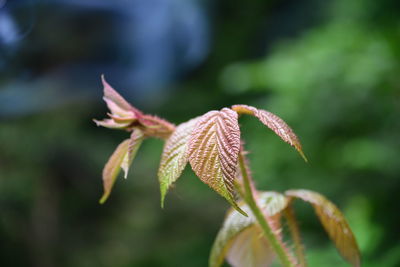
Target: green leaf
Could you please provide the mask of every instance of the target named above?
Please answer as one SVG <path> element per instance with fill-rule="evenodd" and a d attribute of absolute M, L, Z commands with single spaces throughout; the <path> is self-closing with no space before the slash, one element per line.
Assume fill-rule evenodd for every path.
<path fill-rule="evenodd" d="M 183 123 L 176 127 L 175 131 L 173 133 L 168 139 L 165 144 L 161 159 L 158 175 L 159 180 L 160 184 L 161 198 L 161 206 L 164 207 L 164 202 L 165 196 L 169 188 L 180 176 L 186 165 L 188 160 L 187 153 L 188 144 L 191 134 L 196 123 L 198 118 L 196 118 L 184 123 Z"/>
<path fill-rule="evenodd" d="M 132 133 L 130 139 L 128 149 L 126 154 L 125 155 L 121 164 L 121 168 L 123 169 L 124 173 L 124 178 L 126 179 L 128 174 L 129 168 L 132 163 L 133 159 L 134 159 L 139 148 L 141 144 L 144 139 L 144 135 L 142 131 L 135 129 Z"/>
<path fill-rule="evenodd" d="M 300 154 L 307 163 L 307 160 L 303 152 L 301 144 L 298 138 L 293 131 L 281 118 L 274 114 L 268 111 L 255 108 L 255 107 L 244 105 L 235 105 L 231 108 L 240 114 L 246 114 L 251 115 L 256 117 L 265 125 L 276 133 L 281 139 L 289 144 L 294 147 Z"/>
<path fill-rule="evenodd" d="M 220 111 L 211 111 L 200 117 L 195 126 L 189 141 L 188 155 L 191 166 L 194 171 L 199 178 L 227 200 L 233 206 L 238 210 L 241 211 L 237 205 L 233 196 L 234 188 L 234 180 L 236 175 L 236 171 L 238 163 L 238 156 L 240 148 L 240 132 L 238 122 L 238 117 L 237 113 L 227 108 L 225 108 Z"/>
<path fill-rule="evenodd" d="M 241 267 L 248 267 L 268 266 L 275 257 L 275 253 L 271 248 L 267 240 L 264 236 L 248 206 L 241 202 L 238 204 L 242 210 L 250 215 L 245 217 L 235 210 L 231 208 L 228 212 L 222 227 L 217 235 L 212 248 L 209 260 L 209 267 L 215 267 L 221 266 L 225 257 L 231 265 Z M 256 197 L 258 203 L 266 216 L 270 217 L 276 227 L 280 227 L 280 214 L 286 207 L 288 202 L 285 196 L 281 194 L 273 192 L 259 192 Z"/>
<path fill-rule="evenodd" d="M 342 257 L 356 267 L 360 266 L 360 252 L 354 236 L 344 216 L 341 212 L 335 205 L 320 194 L 309 190 L 290 190 L 285 193 L 286 195 L 292 198 L 298 198 L 309 203 L 313 206 L 316 213 L 324 228 L 327 232 L 330 238 L 335 244 Z"/>
<path fill-rule="evenodd" d="M 141 143 L 144 139 L 143 135 L 139 130 L 135 130 L 131 135 L 131 138 L 125 140 L 118 146 L 109 159 L 105 166 L 103 170 L 103 184 L 104 192 L 99 202 L 102 204 L 106 201 L 110 194 L 117 177 L 120 172 L 121 168 L 124 170 L 124 175 L 126 179 L 128 171 L 131 164 Z"/>

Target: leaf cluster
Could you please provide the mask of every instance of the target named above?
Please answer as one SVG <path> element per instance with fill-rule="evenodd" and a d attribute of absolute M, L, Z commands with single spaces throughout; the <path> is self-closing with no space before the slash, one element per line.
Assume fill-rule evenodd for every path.
<path fill-rule="evenodd" d="M 305 265 L 305 259 L 302 253 L 300 239 L 294 215 L 291 209 L 291 204 L 294 199 L 300 199 L 311 204 L 325 229 L 344 259 L 356 266 L 360 265 L 359 250 L 353 234 L 343 215 L 335 205 L 318 193 L 306 190 L 289 190 L 284 195 L 272 192 L 256 192 L 245 159 L 238 119 L 240 115 L 250 115 L 255 117 L 287 143 L 294 147 L 306 161 L 299 139 L 288 125 L 276 115 L 268 111 L 245 105 L 237 105 L 219 110 L 214 110 L 176 126 L 161 118 L 144 113 L 132 106 L 107 83 L 103 76 L 104 99 L 110 111 L 109 118 L 99 121 L 95 119 L 96 125 L 114 129 L 120 129 L 130 132 L 130 138 L 125 140 L 118 146 L 105 165 L 103 172 L 104 193 L 99 203 L 104 203 L 109 196 L 116 179 L 122 168 L 126 179 L 130 167 L 141 144 L 147 138 L 162 138 L 165 142 L 158 173 L 161 196 L 161 206 L 164 206 L 164 201 L 167 191 L 180 176 L 188 163 L 199 179 L 228 201 L 234 209 L 229 211 L 224 224 L 215 241 L 210 258 L 210 266 L 220 266 L 225 258 L 234 266 L 269 266 L 277 255 L 290 266 L 295 260 L 283 243 L 281 231 L 281 218 L 284 214 L 291 226 L 292 235 L 297 247 L 296 251 L 298 264 Z M 242 200 L 237 200 L 237 193 L 241 194 Z M 262 212 L 257 216 L 258 209 Z"/>
<path fill-rule="evenodd" d="M 317 216 L 323 227 L 335 245 L 342 257 L 354 266 L 360 266 L 360 252 L 354 236 L 345 218 L 341 212 L 333 203 L 317 192 L 303 190 L 290 190 L 282 194 L 275 192 L 258 192 L 257 200 L 266 217 L 269 217 L 275 227 L 274 231 L 283 240 L 283 235 L 281 229 L 281 217 L 285 217 L 289 224 L 293 223 L 294 217 L 288 215 L 292 208 L 292 202 L 296 199 L 302 200 L 312 205 Z M 249 267 L 264 266 L 268 266 L 272 263 L 276 256 L 267 239 L 262 234 L 259 226 L 253 215 L 246 218 L 240 215 L 237 211 L 230 209 L 227 213 L 224 223 L 217 236 L 214 242 L 209 260 L 209 266 L 216 267 L 221 266 L 225 258 L 233 266 Z M 240 208 L 251 214 L 247 205 L 242 202 Z M 302 262 L 298 259 L 300 266 L 304 266 L 306 261 Z M 303 257 L 297 254 L 298 258 Z"/>

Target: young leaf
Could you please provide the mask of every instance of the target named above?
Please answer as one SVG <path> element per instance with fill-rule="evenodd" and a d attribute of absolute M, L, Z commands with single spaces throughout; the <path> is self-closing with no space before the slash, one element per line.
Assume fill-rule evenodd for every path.
<path fill-rule="evenodd" d="M 175 131 L 173 133 L 166 142 L 164 148 L 161 158 L 160 167 L 159 166 L 158 176 L 160 184 L 161 198 L 161 206 L 164 207 L 164 202 L 165 196 L 171 184 L 175 182 L 179 177 L 184 169 L 186 165 L 188 160 L 187 155 L 187 149 L 190 136 L 197 121 L 197 117 L 187 122 L 183 123 L 176 127 Z"/>
<path fill-rule="evenodd" d="M 267 191 L 263 192 L 258 192 L 257 199 L 257 201 L 266 216 L 273 216 L 280 213 L 281 212 L 287 207 L 288 202 L 287 197 L 280 193 L 275 192 L 271 191 Z"/>
<path fill-rule="evenodd" d="M 135 129 L 132 133 L 130 138 L 123 141 L 116 149 L 109 159 L 105 166 L 103 170 L 103 182 L 104 192 L 99 202 L 102 204 L 106 201 L 111 192 L 112 188 L 119 173 L 122 167 L 124 172 L 124 176 L 126 179 L 128 172 L 129 168 L 135 156 L 137 151 L 141 144 L 144 138 L 143 133 L 139 130 Z"/>
<path fill-rule="evenodd" d="M 102 80 L 104 87 L 104 99 L 111 113 L 108 114 L 111 119 L 98 120 L 94 120 L 97 126 L 101 126 L 114 129 L 126 129 L 130 131 L 134 129 L 138 129 L 142 131 L 145 136 L 157 137 L 165 139 L 169 137 L 175 129 L 175 125 L 165 120 L 155 116 L 144 114 L 139 110 L 133 107 L 107 83 L 102 75 Z"/>
<path fill-rule="evenodd" d="M 109 159 L 105 166 L 103 170 L 103 182 L 104 192 L 102 197 L 100 200 L 100 204 L 104 203 L 107 199 L 110 193 L 114 183 L 120 171 L 121 167 L 121 165 L 128 151 L 130 140 L 131 139 L 126 139 L 120 144 L 118 146 Z"/>
<path fill-rule="evenodd" d="M 175 129 L 175 125 L 167 121 L 156 116 L 144 114 L 145 115 L 142 115 L 138 118 L 141 128 L 147 136 L 157 137 L 159 138 L 166 139 L 173 133 Z"/>
<path fill-rule="evenodd" d="M 246 217 L 241 214 L 235 210 L 231 209 L 228 212 L 222 227 L 217 235 L 212 248 L 209 260 L 209 267 L 216 267 L 220 266 L 223 262 L 226 255 L 236 236 L 246 229 L 254 225 L 255 219 L 252 215 L 250 209 L 243 204 L 240 205 L 244 212 L 247 212 L 250 216 Z"/>
<path fill-rule="evenodd" d="M 235 105 L 231 108 L 240 114 L 245 114 L 252 115 L 256 117 L 265 125 L 272 130 L 284 141 L 288 143 L 292 146 L 298 151 L 305 161 L 307 160 L 302 150 L 301 144 L 298 138 L 293 131 L 281 118 L 274 114 L 265 110 L 258 109 L 254 107 L 245 105 Z"/>
<path fill-rule="evenodd" d="M 236 267 L 251 267 L 270 266 L 275 258 L 275 253 L 269 244 L 266 238 L 263 236 L 262 231 L 258 225 L 254 225 L 239 233 L 238 235 L 233 241 L 228 251 L 226 256 L 227 260 L 231 266 Z"/>
<path fill-rule="evenodd" d="M 125 155 L 121 164 L 121 168 L 123 169 L 124 173 L 124 178 L 126 179 L 128 174 L 129 168 L 132 163 L 132 162 L 135 157 L 138 150 L 141 144 L 144 139 L 144 136 L 141 130 L 135 129 L 132 133 L 130 138 L 127 152 Z"/>
<path fill-rule="evenodd" d="M 352 264 L 354 266 L 360 266 L 360 252 L 354 236 L 345 218 L 338 208 L 335 205 L 320 194 L 309 190 L 288 190 L 285 195 L 294 198 L 298 198 L 309 203 L 313 206 L 316 213 L 328 235 L 335 244 L 342 257 Z"/>
<path fill-rule="evenodd" d="M 279 241 L 284 246 L 282 238 L 281 229 L 281 213 L 286 209 L 288 204 L 288 200 L 286 196 L 280 193 L 275 192 L 271 191 L 266 191 L 262 192 L 257 192 L 256 200 L 260 208 L 267 219 L 272 230 L 275 233 L 276 237 Z M 291 256 L 290 254 L 287 255 Z"/>
<path fill-rule="evenodd" d="M 108 119 L 98 120 L 94 119 L 93 121 L 95 122 L 97 126 L 100 126 L 112 129 L 123 129 L 127 127 L 131 124 L 131 122 L 125 123 L 118 122 L 113 119 Z"/>
<path fill-rule="evenodd" d="M 228 200 L 228 202 L 240 211 L 236 203 L 233 195 L 234 189 L 234 181 L 236 174 L 236 170 L 238 162 L 238 155 L 240 148 L 240 132 L 238 122 L 238 117 L 237 113 L 228 108 L 224 108 L 220 111 L 211 111 L 200 117 L 195 126 L 189 141 L 188 153 L 190 165 L 198 177 L 218 193 Z"/>
<path fill-rule="evenodd" d="M 274 258 L 275 254 L 271 248 L 267 240 L 262 234 L 261 230 L 257 224 L 255 219 L 248 206 L 242 202 L 238 204 L 242 210 L 250 215 L 246 218 L 233 209 L 229 210 L 222 227 L 217 235 L 212 248 L 209 260 L 209 267 L 220 267 L 226 257 L 228 262 L 234 266 L 240 267 L 255 266 L 253 267 L 264 266 L 268 266 Z M 287 200 L 285 196 L 281 194 L 273 192 L 260 192 L 257 196 L 258 202 L 265 215 L 270 217 L 275 226 L 279 226 L 279 215 L 287 207 Z"/>
<path fill-rule="evenodd" d="M 134 118 L 138 115 L 142 115 L 140 111 L 133 107 L 118 93 L 108 84 L 104 77 L 104 75 L 101 76 L 104 89 L 104 96 L 103 98 L 111 112 L 115 115 L 121 117 L 130 117 Z"/>

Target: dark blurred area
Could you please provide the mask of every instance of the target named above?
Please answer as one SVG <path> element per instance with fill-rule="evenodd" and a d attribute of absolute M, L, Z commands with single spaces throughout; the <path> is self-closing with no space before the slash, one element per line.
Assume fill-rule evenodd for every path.
<path fill-rule="evenodd" d="M 96 127 L 91 118 L 103 118 L 107 111 L 102 98 L 101 73 L 130 102 L 147 113 L 156 114 L 178 124 L 209 110 L 237 104 L 248 104 L 271 111 L 288 122 L 300 138 L 310 163 L 305 164 L 294 150 L 252 118 L 244 117 L 240 122 L 258 189 L 280 191 L 295 188 L 311 189 L 324 194 L 342 209 L 354 231 L 362 251 L 363 266 L 400 266 L 400 214 L 398 209 L 400 184 L 400 3 L 394 0 L 331 0 L 266 0 L 242 1 L 214 0 L 0 0 L 0 266 L 116 266 L 207 266 L 209 250 L 229 205 L 195 177 L 189 167 L 168 195 L 165 208 L 161 210 L 157 173 L 163 142 L 159 140 L 146 140 L 140 150 L 127 180 L 119 178 L 109 200 L 103 205 L 97 204 L 102 192 L 101 172 L 103 166 L 119 142 L 126 138 L 126 133 Z M 297 205 L 297 212 L 310 266 L 348 266 L 339 256 L 308 205 Z"/>

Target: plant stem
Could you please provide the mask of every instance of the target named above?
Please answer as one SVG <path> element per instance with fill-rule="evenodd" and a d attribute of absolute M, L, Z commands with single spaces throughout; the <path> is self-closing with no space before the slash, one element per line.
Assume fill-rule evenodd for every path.
<path fill-rule="evenodd" d="M 293 259 L 289 253 L 285 248 L 284 244 L 280 239 L 274 232 L 268 221 L 259 207 L 256 202 L 253 194 L 252 185 L 250 179 L 251 179 L 245 160 L 242 149 L 239 155 L 239 164 L 243 179 L 244 193 L 242 189 L 241 193 L 243 193 L 242 197 L 247 204 L 251 210 L 263 231 L 264 235 L 267 239 L 272 247 L 275 251 L 279 258 L 283 266 L 288 267 L 292 267 L 296 266 Z"/>
<path fill-rule="evenodd" d="M 296 218 L 294 212 L 294 211 L 290 203 L 289 203 L 287 207 L 284 211 L 285 216 L 287 220 L 290 232 L 294 243 L 296 255 L 301 267 L 305 267 L 308 265 L 307 264 L 304 253 L 304 248 L 301 241 L 300 233 Z"/>

